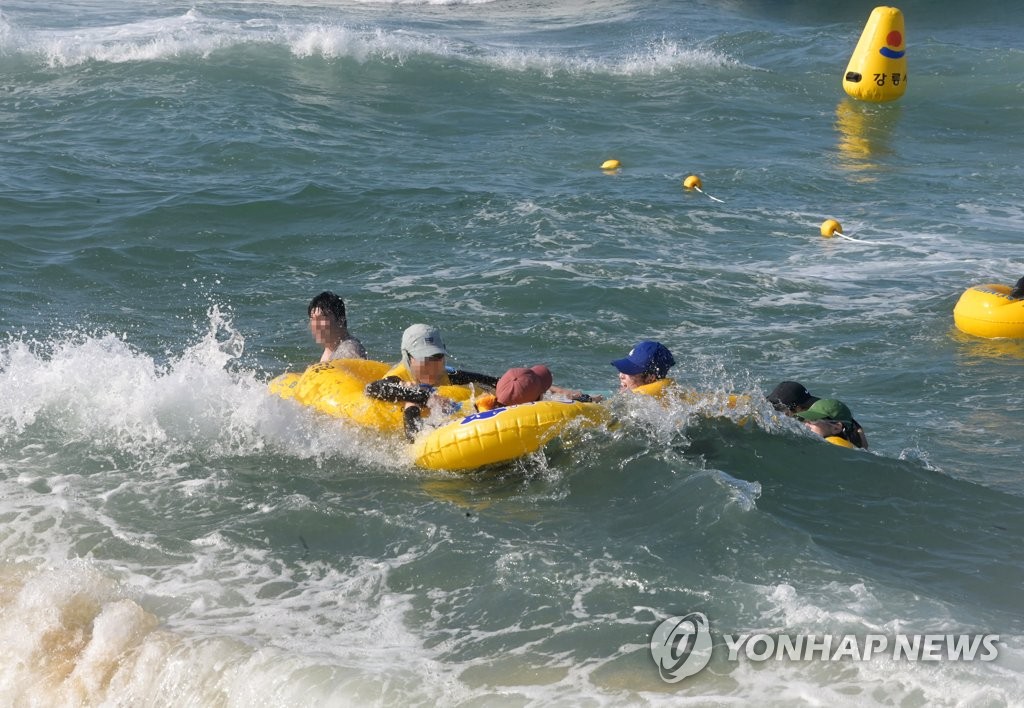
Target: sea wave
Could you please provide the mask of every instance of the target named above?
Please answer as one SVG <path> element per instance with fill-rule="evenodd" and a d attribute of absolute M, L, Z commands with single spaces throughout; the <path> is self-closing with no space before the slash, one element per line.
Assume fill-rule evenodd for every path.
<path fill-rule="evenodd" d="M 224 53 L 252 46 L 279 47 L 298 59 L 316 57 L 328 60 L 351 59 L 361 63 L 375 61 L 398 65 L 415 58 L 454 60 L 517 72 L 533 72 L 632 76 L 675 71 L 684 68 L 717 69 L 739 65 L 733 58 L 700 43 L 689 46 L 664 37 L 641 41 L 639 45 L 610 53 L 572 49 L 561 51 L 465 39 L 452 32 L 448 35 L 341 20 L 292 23 L 275 18 L 255 17 L 242 20 L 215 18 L 194 8 L 179 16 L 131 22 L 123 24 L 56 30 L 26 29 L 13 24 L 9 18 L 0 16 L 0 56 L 34 58 L 51 68 L 68 68 L 91 62 L 117 64 L 167 61 L 184 58 L 206 60 Z"/>
<path fill-rule="evenodd" d="M 170 355 L 164 363 L 134 347 L 117 333 L 62 332 L 58 337 L 45 340 L 13 335 L 0 349 L 0 386 L 11 393 L 0 402 L 0 439 L 32 451 L 32 441 L 56 437 L 65 446 L 86 445 L 94 456 L 115 452 L 135 458 L 163 458 L 198 455 L 215 459 L 271 452 L 301 459 L 350 454 L 361 450 L 382 462 L 392 456 L 353 443 L 359 433 L 318 422 L 305 411 L 269 395 L 260 372 L 242 370 L 236 365 L 244 350 L 245 340 L 216 304 L 207 313 L 207 330 L 196 343 Z"/>

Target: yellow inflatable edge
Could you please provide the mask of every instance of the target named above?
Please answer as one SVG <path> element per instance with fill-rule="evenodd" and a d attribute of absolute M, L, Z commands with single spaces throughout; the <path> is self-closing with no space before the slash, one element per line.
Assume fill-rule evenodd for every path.
<path fill-rule="evenodd" d="M 571 425 L 593 427 L 604 423 L 608 417 L 606 409 L 600 404 L 545 400 L 476 413 L 421 434 L 411 447 L 410 453 L 415 464 L 426 469 L 451 471 L 470 470 L 489 465 L 509 461 L 535 452 L 563 432 Z"/>
<path fill-rule="evenodd" d="M 633 393 L 650 396 L 664 401 L 669 395 L 674 399 L 692 405 L 709 405 L 714 408 L 733 410 L 750 405 L 750 397 L 744 394 L 709 392 L 701 392 L 676 386 L 674 379 L 664 378 L 651 383 L 642 385 L 632 389 Z"/>
<path fill-rule="evenodd" d="M 857 449 L 855 445 L 851 442 L 839 436 L 829 436 L 824 438 L 828 442 L 832 444 L 837 446 L 846 448 Z"/>
<path fill-rule="evenodd" d="M 402 405 L 370 398 L 365 393 L 366 384 L 382 378 L 392 368 L 391 364 L 371 360 L 355 359 L 339 359 L 330 362 L 313 364 L 301 374 L 287 373 L 273 379 L 268 386 L 271 393 L 313 408 L 330 416 L 346 420 L 361 426 L 392 433 L 402 431 L 404 423 Z M 439 395 L 465 405 L 472 398 L 473 390 L 463 386 L 444 386 L 436 388 Z"/>

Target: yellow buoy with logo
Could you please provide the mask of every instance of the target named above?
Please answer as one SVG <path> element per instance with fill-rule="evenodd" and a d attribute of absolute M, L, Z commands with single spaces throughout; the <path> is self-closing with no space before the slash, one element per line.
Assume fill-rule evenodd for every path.
<path fill-rule="evenodd" d="M 907 76 L 906 49 L 903 14 L 897 7 L 879 6 L 872 11 L 848 64 L 843 79 L 843 87 L 847 94 L 856 99 L 875 102 L 895 101 L 904 94 Z"/>

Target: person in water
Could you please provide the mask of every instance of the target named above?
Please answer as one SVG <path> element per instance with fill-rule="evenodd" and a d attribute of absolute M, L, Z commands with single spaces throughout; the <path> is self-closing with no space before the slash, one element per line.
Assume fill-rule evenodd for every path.
<path fill-rule="evenodd" d="M 846 405 L 835 399 L 819 399 L 803 411 L 798 413 L 794 416 L 801 421 L 810 429 L 824 438 L 835 436 L 845 439 L 857 447 L 867 449 L 867 442 L 862 429 L 856 425 L 850 410 Z"/>
<path fill-rule="evenodd" d="M 868 445 L 866 434 L 863 428 L 853 417 L 848 406 L 835 399 L 820 399 L 812 395 L 801 383 L 794 381 L 782 381 L 766 398 L 779 411 L 807 422 L 826 421 L 816 426 L 809 426 L 825 438 L 836 433 L 821 433 L 822 429 L 834 430 L 836 421 L 844 423 L 845 433 L 838 436 L 844 437 L 858 447 L 867 449 Z M 814 407 L 820 402 L 826 402 L 808 418 L 803 416 Z M 833 413 L 839 416 L 838 418 L 829 417 L 828 413 Z M 823 410 L 827 415 L 820 415 Z"/>
<path fill-rule="evenodd" d="M 773 389 L 766 398 L 779 411 L 791 416 L 808 409 L 817 399 L 801 383 L 793 381 L 783 381 Z"/>
<path fill-rule="evenodd" d="M 543 365 L 536 365 L 530 368 L 520 367 L 512 368 L 507 371 L 498 379 L 495 389 L 495 394 L 482 396 L 476 401 L 475 406 L 478 411 L 484 411 L 516 405 L 539 401 L 552 386 L 553 378 L 549 368 Z"/>
<path fill-rule="evenodd" d="M 659 342 L 647 340 L 637 343 L 624 358 L 613 360 L 610 364 L 617 369 L 620 386 L 620 391 L 630 391 L 647 384 L 667 378 L 669 369 L 676 364 L 670 350 Z"/>
<path fill-rule="evenodd" d="M 352 358 L 365 359 L 367 355 L 362 343 L 348 332 L 345 304 L 341 297 L 330 291 L 324 291 L 311 300 L 307 309 L 310 330 L 316 343 L 324 348 L 319 362 L 327 362 L 335 359 Z"/>
<path fill-rule="evenodd" d="M 553 385 L 553 375 L 546 365 L 536 365 L 530 368 L 518 367 L 507 370 L 498 381 L 494 395 L 485 395 L 476 400 L 475 407 L 479 412 L 539 401 L 549 392 L 570 401 L 585 402 L 594 402 L 602 399 L 598 396 L 592 397 L 587 394 Z"/>
<path fill-rule="evenodd" d="M 414 324 L 404 331 L 401 343 L 402 359 L 379 380 L 369 383 L 365 390 L 367 396 L 380 400 L 404 404 L 405 435 L 411 441 L 421 426 L 421 418 L 435 410 L 454 412 L 458 410 L 458 404 L 435 393 L 437 386 L 479 384 L 491 388 L 497 385 L 498 379 L 492 376 L 446 367 L 447 351 L 439 329 L 428 324 Z"/>
<path fill-rule="evenodd" d="M 1024 299 L 1024 277 L 1022 277 L 1016 282 L 1014 287 L 1009 294 L 1009 297 L 1013 299 Z"/>

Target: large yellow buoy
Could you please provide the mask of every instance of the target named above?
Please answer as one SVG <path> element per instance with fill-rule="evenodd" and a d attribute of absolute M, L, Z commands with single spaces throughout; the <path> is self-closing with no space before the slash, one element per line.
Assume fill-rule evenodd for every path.
<path fill-rule="evenodd" d="M 895 101 L 904 94 L 907 77 L 906 49 L 903 14 L 897 7 L 879 6 L 872 11 L 848 64 L 843 79 L 843 87 L 847 94 L 856 99 L 875 102 Z"/>
<path fill-rule="evenodd" d="M 621 166 L 621 162 L 617 159 L 608 159 L 603 162 L 600 169 L 607 170 L 618 170 Z"/>

